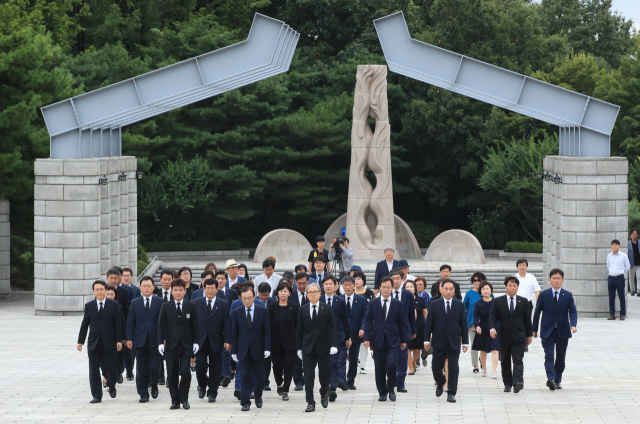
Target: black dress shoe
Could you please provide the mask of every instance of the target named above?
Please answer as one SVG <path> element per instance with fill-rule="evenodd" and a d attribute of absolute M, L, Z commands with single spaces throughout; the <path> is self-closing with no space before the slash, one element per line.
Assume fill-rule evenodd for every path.
<path fill-rule="evenodd" d="M 340 381 L 338 384 L 338 388 L 339 388 L 344 391 L 347 391 L 348 389 L 347 385 L 344 381 Z"/>
<path fill-rule="evenodd" d="M 208 402 L 212 403 L 216 402 L 216 398 L 213 394 L 209 394 L 208 397 Z"/>
<path fill-rule="evenodd" d="M 201 389 L 200 385 L 197 386 L 197 391 L 199 392 Z"/>
<path fill-rule="evenodd" d="M 334 402 L 336 400 L 337 396 L 337 395 L 336 391 L 329 391 L 328 395 L 329 401 Z"/>
<path fill-rule="evenodd" d="M 149 397 L 140 397 L 139 402 L 140 403 L 145 403 L 149 402 Z"/>
<path fill-rule="evenodd" d="M 456 402 L 455 395 L 453 394 L 448 394 L 447 398 L 447 402 L 454 403 Z"/>
<path fill-rule="evenodd" d="M 443 385 L 438 384 L 436 390 L 436 396 L 439 397 L 443 394 L 444 390 Z"/>
<path fill-rule="evenodd" d="M 241 409 L 241 411 L 249 411 L 250 409 L 250 404 L 245 404 L 247 405 L 243 405 Z"/>
<path fill-rule="evenodd" d="M 166 383 L 165 378 L 160 378 L 158 384 L 161 385 L 165 385 Z"/>
<path fill-rule="evenodd" d="M 555 389 L 560 390 L 562 389 L 562 387 L 560 383 L 555 381 L 554 380 L 554 385 Z"/>
<path fill-rule="evenodd" d="M 296 383 L 294 391 L 295 390 L 296 391 L 300 391 L 304 390 L 304 386 L 301 384 L 297 384 Z M 315 406 L 314 409 L 315 411 Z"/>
<path fill-rule="evenodd" d="M 156 399 L 158 397 L 159 393 L 158 386 L 152 386 L 151 391 L 151 395 L 153 399 Z"/>
<path fill-rule="evenodd" d="M 234 390 L 234 396 L 239 400 L 241 400 L 241 391 L 239 390 Z"/>
<path fill-rule="evenodd" d="M 394 401 L 395 403 L 396 399 L 396 395 L 394 391 L 389 391 L 388 396 L 390 401 Z"/>
<path fill-rule="evenodd" d="M 272 390 L 270 386 L 268 385 L 264 385 L 263 390 L 264 391 L 270 391 Z"/>
<path fill-rule="evenodd" d="M 261 408 L 263 404 L 263 403 L 262 399 L 256 399 L 255 402 L 255 404 L 257 408 Z"/>
<path fill-rule="evenodd" d="M 479 372 L 479 368 L 475 367 L 473 369 L 473 373 L 477 373 Z"/>
<path fill-rule="evenodd" d="M 528 352 L 528 347 L 526 344 L 524 350 L 526 352 Z"/>
<path fill-rule="evenodd" d="M 304 412 L 314 412 L 315 410 L 315 406 L 310 404 L 309 404 L 305 410 Z"/>
<path fill-rule="evenodd" d="M 524 386 L 522 383 L 516 383 L 518 384 L 514 384 L 514 393 L 518 393 L 519 391 L 523 390 Z"/>
<path fill-rule="evenodd" d="M 382 393 L 384 394 L 380 394 L 379 399 L 377 400 L 381 401 L 385 401 L 387 400 L 387 396 L 388 396 L 387 392 Z"/>
<path fill-rule="evenodd" d="M 134 380 L 134 374 L 131 372 L 127 372 L 126 377 L 126 379 L 130 381 Z"/>
<path fill-rule="evenodd" d="M 164 385 L 166 385 L 164 386 L 168 388 L 169 384 L 168 379 L 167 379 Z"/>
<path fill-rule="evenodd" d="M 283 401 L 287 401 L 289 400 L 289 396 L 288 393 L 283 393 L 282 395 L 282 399 Z"/>
<path fill-rule="evenodd" d="M 395 389 L 397 390 L 397 392 L 403 393 L 407 393 L 407 392 L 406 388 L 402 387 L 403 388 L 399 388 Z"/>
<path fill-rule="evenodd" d="M 190 366 L 190 369 L 192 373 L 196 371 L 196 367 L 194 366 Z"/>
<path fill-rule="evenodd" d="M 235 372 L 232 372 L 230 376 L 230 379 L 233 380 L 235 379 Z"/>
<path fill-rule="evenodd" d="M 180 409 L 180 403 L 178 402 L 174 402 L 170 407 L 171 410 L 178 409 Z"/>
<path fill-rule="evenodd" d="M 206 395 L 206 391 L 202 390 L 199 390 L 198 395 L 200 399 L 203 399 L 205 396 Z"/>
<path fill-rule="evenodd" d="M 251 392 L 250 397 L 250 399 L 255 399 L 255 395 L 254 392 Z"/>
<path fill-rule="evenodd" d="M 183 409 L 187 410 L 190 409 L 190 405 L 188 401 L 184 401 L 183 403 L 182 401 L 182 405 Z"/>
<path fill-rule="evenodd" d="M 116 380 L 116 381 L 118 384 L 122 384 L 123 382 L 123 378 L 122 374 L 118 374 Z"/>
<path fill-rule="evenodd" d="M 222 378 L 222 384 L 221 382 L 222 387 L 228 387 L 229 384 L 231 380 L 232 379 L 228 376 L 226 376 Z"/>
<path fill-rule="evenodd" d="M 356 390 L 356 388 L 354 384 L 352 383 L 351 383 L 347 385 L 347 389 L 350 390 Z"/>
<path fill-rule="evenodd" d="M 111 398 L 115 398 L 117 393 L 116 390 L 115 386 L 113 390 L 109 390 L 109 394 Z"/>
<path fill-rule="evenodd" d="M 505 386 L 504 388 L 504 392 L 511 392 L 512 387 L 510 386 Z"/>
<path fill-rule="evenodd" d="M 547 380 L 547 382 L 546 384 L 549 389 L 553 391 L 555 390 L 555 385 L 553 380 Z"/>
<path fill-rule="evenodd" d="M 101 399 L 99 398 L 95 398 L 95 397 L 89 402 L 93 404 L 94 403 L 100 403 L 101 401 Z"/>
<path fill-rule="evenodd" d="M 321 400 L 321 404 L 323 408 L 327 408 L 328 406 L 328 397 L 322 397 Z"/>

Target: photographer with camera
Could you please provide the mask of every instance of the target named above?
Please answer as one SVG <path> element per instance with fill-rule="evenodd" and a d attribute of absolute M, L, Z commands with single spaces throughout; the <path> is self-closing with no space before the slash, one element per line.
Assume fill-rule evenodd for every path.
<path fill-rule="evenodd" d="M 333 244 L 331 245 L 331 249 L 328 255 L 329 262 L 336 259 L 337 263 L 341 261 L 342 265 L 339 269 L 339 265 L 333 272 L 341 278 L 349 273 L 353 264 L 353 249 L 349 249 L 349 239 L 346 237 L 335 239 Z"/>

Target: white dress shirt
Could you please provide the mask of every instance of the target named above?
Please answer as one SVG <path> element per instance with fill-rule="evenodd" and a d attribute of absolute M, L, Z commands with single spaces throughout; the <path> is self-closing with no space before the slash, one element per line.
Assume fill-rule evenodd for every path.
<path fill-rule="evenodd" d="M 393 259 L 392 262 L 387 262 L 387 264 L 389 272 L 393 269 Z"/>
<path fill-rule="evenodd" d="M 176 301 L 176 311 L 179 306 L 180 308 L 181 312 L 183 308 L 182 303 L 184 301 Z"/>
<path fill-rule="evenodd" d="M 251 318 L 251 319 L 253 323 L 254 315 L 254 304 L 252 304 L 251 307 L 248 308 L 243 305 L 244 309 L 245 318 L 246 318 L 247 308 Z"/>
<path fill-rule="evenodd" d="M 165 292 L 167 295 L 167 301 L 170 301 L 171 299 L 171 289 L 167 290 L 166 290 L 163 288 L 162 287 L 161 297 L 164 299 Z"/>
<path fill-rule="evenodd" d="M 310 315 L 313 320 L 314 304 L 309 303 L 310 305 Z M 319 308 L 320 302 L 318 302 L 315 304 L 316 306 L 315 310 L 317 315 L 319 314 Z"/>
<path fill-rule="evenodd" d="M 353 299 L 355 295 L 355 293 L 349 296 L 345 294 L 345 301 L 349 306 L 351 309 L 353 306 Z"/>
<path fill-rule="evenodd" d="M 381 297 L 381 304 L 384 311 L 384 305 L 385 305 L 384 301 L 386 300 L 388 301 L 386 305 L 387 306 L 385 318 L 385 321 L 387 317 L 389 312 L 391 301 L 391 295 L 390 297 L 386 299 L 382 296 Z"/>
<path fill-rule="evenodd" d="M 147 300 L 145 299 L 149 299 L 149 306 L 150 308 L 153 301 L 153 297 L 156 297 L 152 295 L 148 297 L 146 297 L 143 295 L 142 294 L 143 300 L 143 305 L 146 307 Z"/>
<path fill-rule="evenodd" d="M 397 300 L 402 300 L 402 289 L 396 290 L 394 289 L 391 296 L 392 298 L 396 299 L 396 293 L 398 296 Z"/>
<path fill-rule="evenodd" d="M 615 256 L 612 252 L 607 255 L 607 260 L 608 276 L 618 276 L 624 274 L 629 271 L 630 267 L 628 256 L 620 251 Z"/>
<path fill-rule="evenodd" d="M 100 301 L 96 299 L 96 302 L 98 307 L 98 311 L 100 311 L 100 305 L 102 302 L 103 311 L 105 306 L 106 300 L 108 298 L 104 297 L 106 298 L 101 301 Z"/>
<path fill-rule="evenodd" d="M 302 293 L 298 290 L 296 290 L 296 291 L 298 298 L 300 307 L 301 306 L 302 306 L 303 301 L 303 297 L 306 295 L 302 292 Z"/>
<path fill-rule="evenodd" d="M 447 309 L 452 309 L 452 304 L 453 298 L 452 298 L 448 300 L 445 298 L 444 297 L 445 303 L 445 314 L 447 314 Z M 469 344 L 462 344 L 463 348 L 465 346 L 469 346 Z"/>
<path fill-rule="evenodd" d="M 216 297 L 215 295 L 212 299 L 208 299 L 205 295 L 206 304 L 207 306 L 211 311 L 215 305 L 217 295 Z M 209 303 L 211 300 L 211 307 L 209 308 Z"/>
<path fill-rule="evenodd" d="M 540 291 L 541 289 L 536 277 L 534 275 L 527 272 L 524 277 L 521 277 L 519 273 L 517 273 L 514 275 L 519 281 L 519 286 L 516 295 L 524 297 L 529 301 L 533 301 L 535 297 L 535 293 Z"/>

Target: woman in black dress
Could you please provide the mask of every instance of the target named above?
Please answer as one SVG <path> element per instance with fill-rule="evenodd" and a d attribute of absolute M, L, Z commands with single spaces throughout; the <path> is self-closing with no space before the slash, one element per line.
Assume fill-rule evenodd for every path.
<path fill-rule="evenodd" d="M 271 327 L 271 360 L 273 364 L 274 379 L 276 380 L 278 394 L 282 396 L 283 401 L 288 401 L 289 397 L 288 393 L 292 379 L 296 356 L 296 331 L 299 306 L 289 301 L 289 298 L 293 290 L 291 285 L 287 282 L 281 281 L 277 286 L 276 291 L 278 298 L 278 302 L 271 303 L 268 307 Z"/>
<path fill-rule="evenodd" d="M 106 297 L 112 300 L 117 300 L 117 286 L 109 284 L 106 290 Z M 124 365 L 124 350 L 122 349 L 117 352 L 117 359 L 119 375 L 123 374 L 122 373 L 121 369 Z M 121 329 L 123 337 L 124 338 L 126 337 L 126 321 L 124 318 L 123 309 L 121 305 L 118 305 L 120 309 Z M 107 388 L 107 376 L 103 370 L 103 387 Z M 122 344 L 127 343 L 124 339 Z M 120 384 L 122 383 L 120 380 Z"/>
<path fill-rule="evenodd" d="M 497 336 L 494 340 L 490 335 L 489 318 L 490 312 L 494 301 L 493 294 L 493 287 L 489 282 L 485 281 L 480 283 L 478 290 L 482 296 L 475 304 L 473 312 L 474 322 L 476 329 L 476 336 L 471 349 L 476 350 L 480 352 L 480 362 L 482 366 L 482 371 L 481 376 L 486 378 L 486 365 L 487 353 L 491 353 L 492 367 L 492 378 L 497 380 L 497 367 L 499 359 L 499 344 Z"/>
<path fill-rule="evenodd" d="M 424 330 L 427 313 L 427 306 L 424 298 L 418 295 L 414 281 L 407 280 L 405 283 L 404 288 L 412 293 L 414 297 L 415 310 L 416 316 L 416 332 L 417 330 L 416 338 L 411 340 L 409 343 L 409 352 L 408 359 L 409 375 L 414 375 L 417 363 L 420 359 L 420 351 L 424 346 Z"/>

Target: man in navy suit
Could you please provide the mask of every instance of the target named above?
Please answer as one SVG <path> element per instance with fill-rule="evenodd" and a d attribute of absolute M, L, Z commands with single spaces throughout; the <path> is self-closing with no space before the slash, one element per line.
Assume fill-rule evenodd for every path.
<path fill-rule="evenodd" d="M 346 379 L 346 363 L 347 351 L 352 345 L 348 314 L 345 301 L 336 294 L 338 287 L 336 278 L 330 274 L 326 274 L 323 280 L 324 293 L 321 297 L 320 302 L 332 307 L 335 319 L 338 339 L 338 355 L 330 355 L 331 369 L 331 378 L 328 396 L 330 402 L 334 402 L 337 397 L 336 388 L 339 387 L 343 390 L 347 390 Z"/>
<path fill-rule="evenodd" d="M 376 386 L 379 393 L 379 401 L 386 401 L 388 396 L 391 401 L 396 401 L 397 358 L 399 350 L 406 348 L 406 338 L 407 340 L 405 317 L 401 301 L 395 299 L 391 296 L 392 288 L 392 280 L 388 277 L 384 277 L 379 281 L 381 296 L 373 299 L 369 303 L 365 322 L 363 338 L 365 348 L 373 347 L 374 355 Z"/>
<path fill-rule="evenodd" d="M 299 272 L 295 275 L 296 287 L 289 299 L 289 301 L 296 304 L 301 307 L 309 302 L 305 292 L 309 282 L 309 275 L 305 272 Z M 302 360 L 296 355 L 293 375 L 293 379 L 295 384 L 295 391 L 302 391 L 304 388 L 304 377 Z M 304 269 L 304 265 L 298 265 L 298 267 L 302 266 Z"/>
<path fill-rule="evenodd" d="M 367 311 L 367 303 L 366 298 L 355 293 L 355 279 L 348 275 L 342 278 L 342 287 L 345 294 L 341 296 L 345 301 L 347 314 L 349 317 L 349 328 L 351 335 L 352 343 L 348 350 L 349 360 L 349 365 L 347 375 L 347 390 L 356 390 L 354 383 L 358 368 L 359 351 L 364 333 L 364 328 Z"/>
<path fill-rule="evenodd" d="M 459 358 L 461 344 L 462 351 L 466 353 L 469 347 L 468 326 L 464 304 L 454 297 L 455 293 L 455 286 L 452 280 L 443 280 L 442 287 L 443 297 L 430 303 L 425 326 L 424 341 L 424 348 L 427 352 L 431 344 L 433 348 L 432 371 L 437 384 L 436 396 L 440 397 L 444 390 L 443 386 L 447 382 L 448 402 L 455 403 L 459 371 Z M 448 382 L 443 372 L 445 364 L 445 359 L 448 359 Z"/>
<path fill-rule="evenodd" d="M 206 270 L 201 273 L 201 281 L 200 286 L 202 287 L 192 293 L 191 298 L 192 301 L 195 301 L 196 299 L 204 297 L 204 281 L 207 279 L 215 279 L 215 275 L 213 271 L 211 270 Z"/>
<path fill-rule="evenodd" d="M 199 387 L 199 398 L 203 399 L 206 393 L 209 402 L 215 402 L 220 384 L 222 372 L 222 355 L 223 349 L 230 351 L 231 331 L 230 305 L 224 300 L 217 298 L 218 286 L 217 280 L 211 278 L 204 281 L 204 289 L 205 297 L 199 298 L 194 302 L 198 311 L 199 327 L 199 343 L 200 349 L 196 355 L 196 375 Z M 230 382 L 229 377 L 224 377 L 227 384 Z"/>
<path fill-rule="evenodd" d="M 163 299 L 153 295 L 154 283 L 151 277 L 146 276 L 140 281 L 141 296 L 132 301 L 127 322 L 127 329 L 126 333 L 127 347 L 135 353 L 137 370 L 136 377 L 136 386 L 140 398 L 139 403 L 149 402 L 148 384 L 151 380 L 151 395 L 155 400 L 158 396 L 158 381 L 161 355 L 158 350 L 158 323 Z"/>
<path fill-rule="evenodd" d="M 389 276 L 392 269 L 398 268 L 399 261 L 393 259 L 394 255 L 394 250 L 392 246 L 388 245 L 384 250 L 385 260 L 381 261 L 377 263 L 376 268 L 374 282 L 374 292 L 377 296 L 379 288 L 379 283 L 382 278 Z"/>
<path fill-rule="evenodd" d="M 572 293 L 562 288 L 564 274 L 561 269 L 555 268 L 550 271 L 550 280 L 551 288 L 542 291 L 538 298 L 535 310 L 532 329 L 533 337 L 537 338 L 538 327 L 541 311 L 543 314 L 540 335 L 545 354 L 545 367 L 548 379 L 547 384 L 550 390 L 562 389 L 561 382 L 564 369 L 567 346 L 572 334 L 577 332 L 577 310 Z M 554 348 L 557 355 L 554 364 Z"/>
<path fill-rule="evenodd" d="M 269 283 L 263 282 L 258 285 L 258 295 L 257 299 L 263 302 L 267 308 L 273 303 L 277 303 L 279 301 L 271 296 L 271 287 Z M 269 379 L 270 374 L 271 370 L 271 359 L 265 359 L 265 367 L 264 386 L 263 391 L 271 391 Z"/>
<path fill-rule="evenodd" d="M 313 265 L 314 271 L 309 275 L 309 279 L 313 280 L 322 287 L 322 282 L 325 276 L 331 275 L 329 272 L 325 271 L 325 264 L 323 256 L 319 256 L 314 259 Z"/>
<path fill-rule="evenodd" d="M 407 339 L 403 340 L 408 344 L 412 339 L 416 337 L 416 319 L 414 297 L 412 293 L 407 290 L 402 288 L 402 281 L 403 275 L 401 269 L 396 269 L 391 271 L 389 276 L 393 283 L 393 288 L 391 296 L 395 299 L 401 301 L 403 305 L 403 311 L 405 319 Z M 398 371 L 397 382 L 397 392 L 406 393 L 405 380 L 407 374 L 408 362 L 408 348 L 398 350 L 398 354 L 397 373 Z"/>
<path fill-rule="evenodd" d="M 243 287 L 241 297 L 243 306 L 236 309 L 231 313 L 232 323 L 232 357 L 234 361 L 241 363 L 242 369 L 241 399 L 242 411 L 249 411 L 251 403 L 250 398 L 252 386 L 251 370 L 257 376 L 254 393 L 256 407 L 261 408 L 263 403 L 262 399 L 265 370 L 265 359 L 270 356 L 271 346 L 271 340 L 270 321 L 267 308 L 254 303 L 255 293 L 253 287 Z"/>

